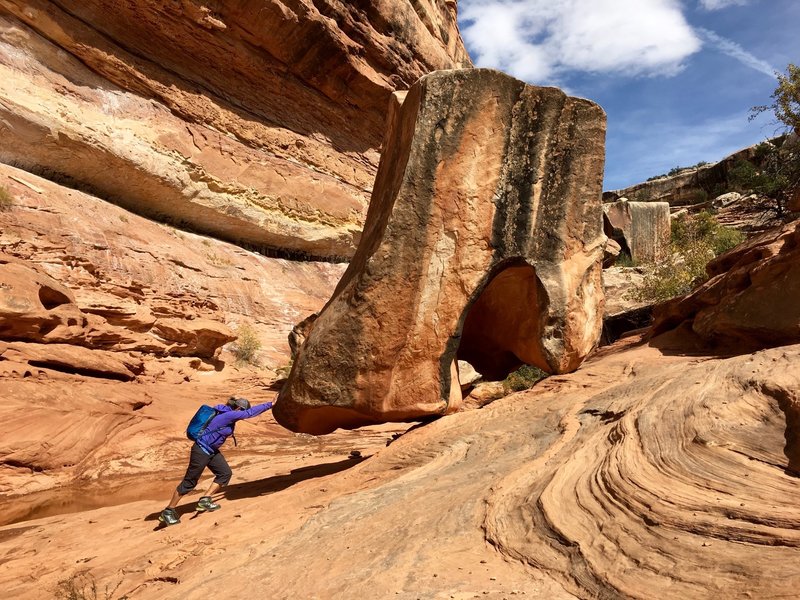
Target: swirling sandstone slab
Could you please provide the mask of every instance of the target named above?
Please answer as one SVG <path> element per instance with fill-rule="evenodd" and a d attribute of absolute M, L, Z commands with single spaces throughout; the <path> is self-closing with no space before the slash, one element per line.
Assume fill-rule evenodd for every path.
<path fill-rule="evenodd" d="M 501 73 L 486 70 L 441 71 L 422 78 L 403 100 L 396 96 L 361 246 L 300 351 L 275 411 L 276 420 L 292 430 L 319 434 L 373 422 L 410 419 L 456 411 L 462 401 L 454 365 L 457 357 L 465 359 L 486 376 L 501 378 L 524 361 L 558 373 L 575 369 L 599 338 L 602 312 L 601 259 L 603 241 L 600 200 L 604 151 L 605 115 L 590 101 L 568 97 L 558 89 L 532 87 Z"/>
<path fill-rule="evenodd" d="M 176 223 L 232 241 L 245 242 L 286 255 L 350 258 L 358 242 L 384 130 L 385 106 L 393 90 L 410 86 L 419 76 L 432 70 L 470 64 L 457 30 L 455 3 L 377 0 L 357 3 L 303 0 L 296 2 L 181 2 L 102 0 L 67 2 L 9 0 L 0 3 L 0 134 L 4 141 L 0 161 L 80 187 L 142 214 Z"/>

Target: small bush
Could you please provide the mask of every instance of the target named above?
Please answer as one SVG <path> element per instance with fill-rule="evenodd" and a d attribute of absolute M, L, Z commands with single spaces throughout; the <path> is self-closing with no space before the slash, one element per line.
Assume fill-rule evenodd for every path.
<path fill-rule="evenodd" d="M 220 256 L 214 253 L 210 253 L 206 255 L 209 263 L 220 268 L 225 267 L 229 267 L 233 265 L 233 262 L 225 256 Z"/>
<path fill-rule="evenodd" d="M 718 256 L 742 243 L 747 237 L 740 231 L 726 227 L 720 226 L 716 232 L 712 244 L 715 256 Z"/>
<path fill-rule="evenodd" d="M 238 336 L 234 344 L 232 351 L 238 364 L 257 364 L 257 354 L 261 347 L 261 343 L 257 336 L 256 332 L 252 326 L 244 322 L 238 329 Z"/>
<path fill-rule="evenodd" d="M 4 187 L 0 185 L 0 212 L 4 212 L 10 210 L 14 203 L 13 198 L 9 191 Z"/>
<path fill-rule="evenodd" d="M 671 253 L 657 264 L 648 266 L 640 285 L 627 292 L 626 298 L 639 302 L 660 302 L 686 293 L 707 279 L 705 268 L 710 260 L 744 241 L 745 237 L 741 232 L 720 225 L 711 213 L 703 211 L 695 216 L 685 216 L 673 222 L 671 234 Z"/>
<path fill-rule="evenodd" d="M 634 260 L 630 254 L 624 251 L 622 251 L 619 255 L 614 263 L 614 266 L 619 267 L 623 267 L 628 268 L 637 267 L 638 263 Z"/>
<path fill-rule="evenodd" d="M 548 377 L 548 373 L 532 365 L 523 365 L 517 370 L 509 374 L 503 382 L 503 388 L 507 393 L 525 390 L 530 388 L 536 383 L 544 378 Z"/>

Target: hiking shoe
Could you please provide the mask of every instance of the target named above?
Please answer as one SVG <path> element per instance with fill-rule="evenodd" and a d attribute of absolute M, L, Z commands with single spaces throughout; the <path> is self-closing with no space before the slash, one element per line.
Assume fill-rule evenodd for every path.
<path fill-rule="evenodd" d="M 210 511 L 214 511 L 222 507 L 218 504 L 214 503 L 210 496 L 204 496 L 199 499 L 197 506 L 197 512 Z"/>
<path fill-rule="evenodd" d="M 178 515 L 176 510 L 172 508 L 166 508 L 159 514 L 158 520 L 162 523 L 168 526 L 180 523 L 180 519 Z"/>

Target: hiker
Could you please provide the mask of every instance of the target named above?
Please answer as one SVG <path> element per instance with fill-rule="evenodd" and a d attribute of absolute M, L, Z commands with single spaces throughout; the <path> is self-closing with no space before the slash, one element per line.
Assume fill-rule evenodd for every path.
<path fill-rule="evenodd" d="M 244 398 L 231 396 L 226 404 L 220 404 L 213 407 L 218 413 L 208 423 L 191 448 L 189 464 L 184 478 L 177 487 L 168 505 L 160 514 L 159 521 L 167 525 L 178 524 L 180 520 L 175 509 L 181 498 L 195 487 L 206 466 L 214 473 L 215 477 L 207 491 L 198 501 L 196 510 L 200 512 L 217 510 L 221 506 L 213 502 L 212 495 L 230 482 L 232 472 L 223 455 L 219 450 L 229 436 L 233 436 L 236 421 L 257 416 L 272 408 L 273 402 L 268 402 L 251 407 L 250 402 Z"/>

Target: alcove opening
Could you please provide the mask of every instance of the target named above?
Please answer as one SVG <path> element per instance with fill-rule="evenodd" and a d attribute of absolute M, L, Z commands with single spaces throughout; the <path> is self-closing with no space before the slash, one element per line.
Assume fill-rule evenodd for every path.
<path fill-rule="evenodd" d="M 549 370 L 541 345 L 543 314 L 547 305 L 547 295 L 534 267 L 519 257 L 500 264 L 488 278 L 483 288 L 477 291 L 475 300 L 468 306 L 463 322 L 459 346 L 456 353 L 457 359 L 470 363 L 484 380 L 501 381 L 523 364 L 533 365 L 545 370 Z"/>

